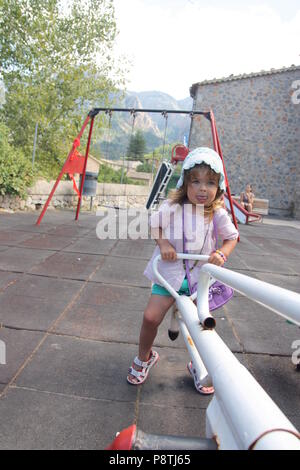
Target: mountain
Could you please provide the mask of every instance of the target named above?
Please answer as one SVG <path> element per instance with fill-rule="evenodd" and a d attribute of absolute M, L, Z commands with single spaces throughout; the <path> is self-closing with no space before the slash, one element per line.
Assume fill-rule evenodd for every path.
<path fill-rule="evenodd" d="M 144 112 L 135 114 L 133 133 L 140 129 L 143 133 L 147 147 L 146 152 L 149 153 L 159 146 L 163 145 L 165 132 L 166 133 L 165 144 L 183 143 L 184 136 L 188 136 L 190 127 L 190 119 L 189 115 L 175 114 L 168 114 L 167 123 L 165 117 L 160 113 L 148 113 Z M 130 91 L 123 96 L 120 94 L 111 96 L 111 106 L 116 108 L 141 109 L 178 110 L 191 111 L 193 100 L 189 97 L 179 101 L 167 94 L 162 92 L 156 91 L 138 92 Z M 105 158 L 114 159 L 121 159 L 126 153 L 132 131 L 133 119 L 132 115 L 128 112 L 116 112 L 112 114 L 111 124 L 111 128 L 101 140 L 95 143 L 94 149 L 99 151 Z"/>

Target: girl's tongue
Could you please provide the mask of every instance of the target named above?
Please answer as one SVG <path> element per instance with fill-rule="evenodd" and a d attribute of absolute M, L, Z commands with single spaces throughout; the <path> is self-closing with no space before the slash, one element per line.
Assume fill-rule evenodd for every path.
<path fill-rule="evenodd" d="M 203 204 L 207 201 L 207 197 L 205 196 L 196 196 L 196 198 L 198 202 Z"/>

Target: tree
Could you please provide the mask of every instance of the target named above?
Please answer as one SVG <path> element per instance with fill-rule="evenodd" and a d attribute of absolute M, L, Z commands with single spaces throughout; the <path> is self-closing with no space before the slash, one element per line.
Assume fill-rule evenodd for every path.
<path fill-rule="evenodd" d="M 171 159 L 172 152 L 172 148 L 176 145 L 176 142 L 174 143 L 165 144 L 165 146 L 161 145 L 157 147 L 151 152 L 147 154 L 145 154 L 145 158 L 146 160 L 150 160 L 154 159 L 160 161 L 164 159 Z"/>
<path fill-rule="evenodd" d="M 123 72 L 117 68 L 112 57 L 113 44 L 117 33 L 112 0 L 70 0 L 68 6 L 64 0 L 0 0 L 0 69 L 6 92 L 6 101 L 1 111 L 5 123 L 10 128 L 14 146 L 22 149 L 29 158 L 32 152 L 35 124 L 38 123 L 38 146 L 37 161 L 41 163 L 44 170 L 56 174 L 67 154 L 72 140 L 76 135 L 88 110 L 96 105 L 95 101 L 107 103 L 109 93 L 115 90 L 123 81 Z"/>
<path fill-rule="evenodd" d="M 135 134 L 131 136 L 129 144 L 127 151 L 127 159 L 134 160 L 138 160 L 143 161 L 145 152 L 146 150 L 146 143 L 142 131 L 138 130 Z"/>
<path fill-rule="evenodd" d="M 0 121 L 0 195 L 4 195 L 9 194 L 14 195 L 25 196 L 26 192 L 26 188 L 32 181 L 32 171 L 30 163 L 25 158 L 21 151 L 16 151 L 11 144 L 9 134 L 9 130 L 5 124 Z"/>

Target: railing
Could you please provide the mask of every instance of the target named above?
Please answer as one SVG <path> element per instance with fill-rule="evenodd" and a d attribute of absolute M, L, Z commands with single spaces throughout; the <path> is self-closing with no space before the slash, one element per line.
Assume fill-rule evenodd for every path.
<path fill-rule="evenodd" d="M 208 292 L 211 276 L 273 311 L 300 326 L 300 295 L 295 293 L 229 270 L 210 264 L 205 264 L 202 268 L 198 283 L 197 298 L 197 308 L 191 298 L 179 295 L 159 273 L 157 267 L 161 256 L 157 256 L 153 262 L 153 266 L 156 277 L 175 299 L 180 313 L 178 318 L 180 328 L 192 360 L 202 384 L 206 386 L 212 384 L 215 389 L 215 394 L 207 409 L 206 438 L 216 438 L 220 449 L 300 449 L 299 433 L 296 429 L 248 371 L 236 358 L 219 336 L 213 329 L 215 324 L 209 312 L 208 297 Z M 197 255 L 177 254 L 177 259 L 186 259 L 208 261 L 208 256 Z"/>

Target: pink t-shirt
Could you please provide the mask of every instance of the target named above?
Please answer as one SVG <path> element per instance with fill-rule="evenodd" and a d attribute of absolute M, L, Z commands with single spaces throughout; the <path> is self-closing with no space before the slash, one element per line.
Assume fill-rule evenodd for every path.
<path fill-rule="evenodd" d="M 203 206 L 193 206 L 187 203 L 184 207 L 184 231 L 187 241 L 185 252 L 209 255 L 216 249 L 216 241 L 214 233 L 214 223 L 203 217 Z M 182 216 L 183 206 L 176 204 L 171 204 L 169 200 L 165 200 L 157 212 L 153 213 L 150 219 L 150 227 L 153 229 L 161 228 L 166 239 L 168 239 L 178 253 L 183 253 L 183 243 Z M 177 292 L 179 290 L 186 275 L 182 260 L 177 260 L 173 262 L 160 260 L 158 264 L 158 271 Z M 238 238 L 239 234 L 225 209 L 217 209 L 214 214 L 215 225 L 217 232 L 218 240 L 234 240 Z M 153 271 L 152 264 L 155 257 L 160 254 L 160 250 L 157 245 L 152 256 L 143 274 L 154 283 L 160 284 L 156 278 Z M 204 262 L 199 262 L 191 272 L 191 280 L 192 284 L 196 283 L 198 279 L 200 269 Z M 194 262 L 190 262 L 191 267 Z"/>

